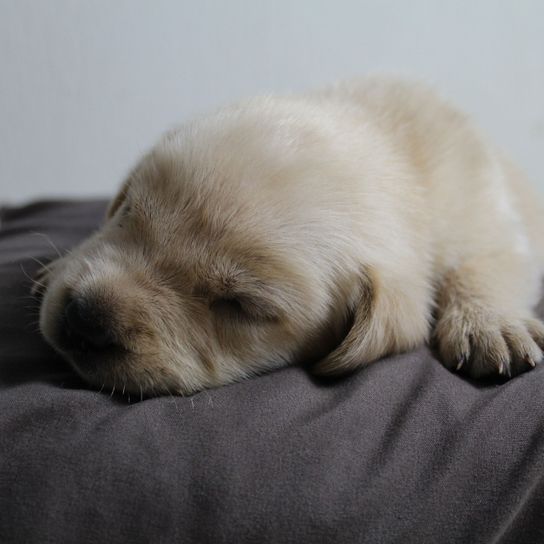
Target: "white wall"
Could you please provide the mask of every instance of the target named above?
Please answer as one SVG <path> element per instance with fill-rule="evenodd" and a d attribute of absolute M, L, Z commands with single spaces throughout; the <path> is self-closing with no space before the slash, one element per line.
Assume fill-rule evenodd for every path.
<path fill-rule="evenodd" d="M 228 0 L 207 1 L 151 0 L 0 0 L 0 201 L 19 201 L 40 196 L 111 194 L 131 164 L 166 129 L 198 112 L 228 101 L 261 92 L 295 90 L 370 72 L 398 72 L 432 82 L 466 110 L 544 187 L 544 2 L 540 0 L 368 0 L 364 1 Z"/>

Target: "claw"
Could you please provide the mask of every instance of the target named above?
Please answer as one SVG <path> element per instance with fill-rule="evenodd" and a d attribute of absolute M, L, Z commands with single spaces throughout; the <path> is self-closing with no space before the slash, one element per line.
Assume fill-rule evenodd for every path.
<path fill-rule="evenodd" d="M 507 362 L 503 361 L 500 362 L 499 370 L 499 374 L 505 376 L 509 378 L 511 377 L 511 373 L 510 368 Z"/>
<path fill-rule="evenodd" d="M 534 368 L 536 365 L 535 361 L 528 355 L 527 354 L 524 358 L 524 361 L 529 365 Z"/>
<path fill-rule="evenodd" d="M 465 363 L 467 359 L 465 355 L 461 356 L 456 367 L 456 371 L 459 371 Z"/>

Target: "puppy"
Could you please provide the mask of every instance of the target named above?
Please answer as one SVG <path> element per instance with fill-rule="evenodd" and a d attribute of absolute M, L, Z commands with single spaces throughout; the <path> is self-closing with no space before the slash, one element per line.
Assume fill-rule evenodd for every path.
<path fill-rule="evenodd" d="M 110 206 L 104 226 L 77 249 L 44 269 L 40 282 L 46 285 L 39 322 L 45 339 L 92 385 L 158 394 L 170 391 L 185 394 L 226 384 L 299 361 L 315 361 L 314 371 L 320 375 L 343 374 L 390 354 L 411 350 L 432 338 L 445 365 L 472 377 L 513 376 L 530 369 L 542 359 L 544 327 L 531 311 L 538 299 L 544 253 L 542 207 L 519 171 L 474 129 L 468 119 L 426 88 L 405 82 L 373 78 L 299 96 L 258 98 L 226 108 L 170 132 L 135 166 Z"/>

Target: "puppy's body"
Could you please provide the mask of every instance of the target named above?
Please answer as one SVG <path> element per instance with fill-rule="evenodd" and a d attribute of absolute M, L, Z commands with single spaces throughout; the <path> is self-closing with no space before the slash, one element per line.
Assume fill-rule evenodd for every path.
<path fill-rule="evenodd" d="M 544 327 L 531 313 L 537 298 L 544 251 L 540 238 L 542 215 L 533 194 L 521 175 L 475 131 L 467 119 L 426 89 L 402 82 L 372 79 L 298 97 L 261 98 L 225 109 L 167 134 L 133 171 L 110 208 L 110 216 L 102 230 L 52 269 L 42 308 L 41 325 L 45 336 L 91 383 L 123 384 L 129 389 L 193 391 L 223 384 L 308 357 L 319 360 L 315 371 L 327 374 L 348 371 L 390 353 L 411 349 L 429 339 L 431 327 L 444 363 L 476 377 L 497 374 L 511 375 L 527 370 L 542 358 Z"/>

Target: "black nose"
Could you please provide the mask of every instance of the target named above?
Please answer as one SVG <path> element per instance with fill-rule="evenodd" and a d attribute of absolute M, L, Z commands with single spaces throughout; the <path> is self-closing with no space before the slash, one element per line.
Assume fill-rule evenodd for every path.
<path fill-rule="evenodd" d="M 64 317 L 66 329 L 66 339 L 72 346 L 85 351 L 103 349 L 114 344 L 114 339 L 111 328 L 108 324 L 108 320 L 104 312 L 100 309 L 99 305 L 94 302 L 82 297 L 76 297 L 69 300 L 64 311 Z"/>

